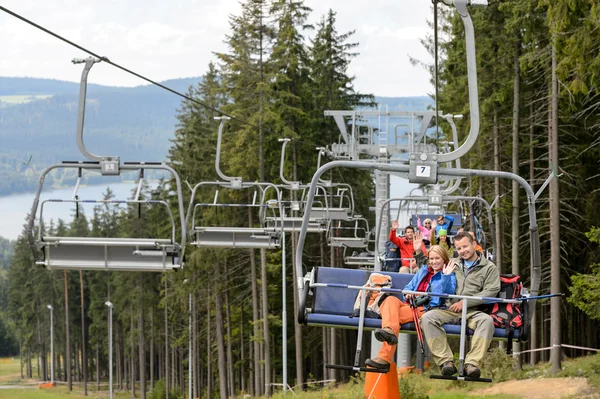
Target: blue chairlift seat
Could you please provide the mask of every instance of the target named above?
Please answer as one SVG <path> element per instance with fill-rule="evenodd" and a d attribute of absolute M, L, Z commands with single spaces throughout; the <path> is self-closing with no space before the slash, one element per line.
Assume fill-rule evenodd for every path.
<path fill-rule="evenodd" d="M 312 308 L 307 306 L 309 290 L 305 288 L 301 302 L 298 317 L 298 323 L 307 325 L 338 328 L 359 329 L 359 317 L 351 317 L 358 290 L 339 287 L 314 287 L 310 289 L 312 296 Z M 370 271 L 364 270 L 323 267 L 314 267 L 313 272 L 315 283 L 338 284 L 361 286 L 367 282 Z M 415 275 L 390 272 L 378 272 L 392 277 L 394 289 L 403 289 Z M 461 324 L 445 324 L 443 327 L 447 334 L 460 337 Z M 381 319 L 365 318 L 364 329 L 369 330 L 374 330 L 381 327 Z M 507 330 L 496 327 L 493 338 L 500 340 L 507 339 Z M 406 323 L 401 326 L 401 333 L 416 333 L 414 323 Z M 513 340 L 520 341 L 519 331 L 514 331 Z M 468 334 L 472 335 L 473 331 L 468 328 Z M 390 294 L 400 298 L 401 294 Z M 307 281 L 304 288 L 309 287 Z"/>

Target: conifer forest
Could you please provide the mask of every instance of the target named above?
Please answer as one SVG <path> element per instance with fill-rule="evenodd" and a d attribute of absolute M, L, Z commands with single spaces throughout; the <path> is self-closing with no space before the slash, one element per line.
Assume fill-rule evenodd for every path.
<path fill-rule="evenodd" d="M 22 355 L 22 376 L 49 381 L 52 361 L 56 380 L 72 385 L 83 381 L 90 390 L 109 379 L 108 309 L 105 302 L 112 302 L 114 388 L 144 399 L 152 388 L 168 389 L 170 398 L 186 397 L 190 379 L 194 398 L 228 398 L 236 395 L 269 396 L 281 388 L 283 372 L 283 282 L 287 292 L 287 383 L 298 390 L 312 382 L 326 380 L 349 381 L 351 372 L 324 368 L 326 364 L 353 364 L 357 335 L 355 330 L 301 326 L 296 319 L 299 303 L 295 261 L 298 233 L 287 233 L 284 249 L 199 248 L 187 244 L 182 270 L 163 273 L 112 271 L 48 270 L 35 263 L 25 229 L 11 248 L 0 242 L 0 356 Z M 461 159 L 463 168 L 511 172 L 523 177 L 537 192 L 552 172 L 557 175 L 536 201 L 542 265 L 539 295 L 562 292 L 565 297 L 537 301 L 528 342 L 520 344 L 521 351 L 563 344 L 588 348 L 600 348 L 600 225 L 595 217 L 600 197 L 600 4 L 595 0 L 491 0 L 486 8 L 471 10 L 476 40 L 480 117 L 480 132 L 474 147 Z M 242 177 L 244 181 L 283 184 L 280 168 L 282 138 L 290 138 L 282 173 L 291 181 L 309 183 L 318 165 L 331 161 L 314 149 L 338 142 L 339 130 L 333 118 L 324 116 L 324 110 L 378 109 L 374 94 L 357 92 L 348 68 L 362 61 L 352 32 L 339 31 L 335 9 L 320 17 L 314 26 L 308 25 L 312 10 L 301 0 L 243 0 L 240 13 L 230 16 L 226 52 L 216 54 L 199 84 L 190 87 L 177 112 L 177 124 L 165 162 L 181 176 L 185 213 L 191 200 L 188 186 L 221 179 L 215 167 L 220 110 L 231 117 L 224 126 L 219 166 L 225 175 Z M 430 70 L 432 87 L 437 84 L 438 109 L 466 116 L 457 125 L 460 142 L 469 134 L 469 105 L 464 24 L 455 9 L 440 3 L 431 9 L 430 34 L 421 41 L 438 65 L 413 59 L 414 66 Z M 520 274 L 526 288 L 531 278 L 527 199 L 517 183 L 474 176 L 463 180 L 462 193 L 492 200 L 497 241 L 496 262 L 502 273 Z M 124 206 L 107 201 L 87 210 L 77 209 L 70 220 L 45 219 L 40 227 L 44 235 L 59 237 L 169 237 L 172 231 L 168 211 L 153 203 L 141 210 L 135 203 Z M 334 169 L 325 178 L 352 186 L 356 211 L 375 226 L 375 181 L 371 171 Z M 345 267 L 345 249 L 327 245 L 326 232 L 307 235 L 303 256 L 305 271 L 317 266 Z M 202 224 L 210 226 L 243 226 L 257 217 L 248 207 L 231 207 L 202 212 Z M 584 356 L 588 351 L 563 347 L 562 351 L 538 351 L 521 354 L 520 363 L 550 362 L 559 371 L 561 358 Z M 175 180 L 163 178 L 158 185 L 142 184 L 140 198 L 176 205 Z M 252 202 L 244 190 L 219 193 L 228 202 Z M 194 201 L 212 203 L 214 192 L 199 190 Z M 50 356 L 50 304 L 53 308 L 54 360 Z M 371 333 L 364 333 L 363 355 L 369 357 Z M 100 200 L 116 199 L 109 186 Z M 449 135 L 450 129 L 442 123 L 442 134 Z"/>

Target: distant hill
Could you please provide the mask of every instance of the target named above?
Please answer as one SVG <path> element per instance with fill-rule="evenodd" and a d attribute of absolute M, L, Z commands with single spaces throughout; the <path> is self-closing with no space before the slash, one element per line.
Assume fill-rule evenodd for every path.
<path fill-rule="evenodd" d="M 75 142 L 79 88 L 78 83 L 47 79 L 0 77 L 0 176 L 0 195 L 31 191 L 36 187 L 39 173 L 47 166 L 65 160 L 83 160 Z M 177 122 L 176 113 L 182 98 L 153 85 L 138 86 L 132 88 L 95 85 L 89 84 L 88 89 L 84 138 L 87 150 L 94 154 L 105 155 L 120 155 L 123 161 L 164 161 Z M 190 85 L 197 85 L 201 77 L 165 81 L 160 83 L 177 91 L 185 93 Z M 65 180 L 73 180 L 64 174 L 56 173 L 49 177 L 49 184 L 58 185 Z"/>
<path fill-rule="evenodd" d="M 64 160 L 84 160 L 76 145 L 76 129 L 79 83 L 48 79 L 0 77 L 0 177 L 0 196 L 35 190 L 41 171 L 48 166 Z M 115 87 L 90 84 L 88 88 L 84 137 L 86 147 L 91 153 L 99 155 L 119 155 L 123 161 L 164 161 L 177 124 L 176 115 L 182 98 L 153 85 L 130 87 Z M 430 97 L 376 97 L 381 106 L 387 105 L 389 110 L 411 110 L 426 109 L 431 103 Z M 185 93 L 190 85 L 197 85 L 201 77 L 192 77 L 165 81 L 160 83 L 177 91 Z M 56 187 L 74 182 L 74 173 L 53 173 L 48 176 L 46 184 Z M 88 185 L 96 180 L 90 179 Z"/>
<path fill-rule="evenodd" d="M 434 103 L 430 96 L 425 96 L 403 97 L 377 97 L 376 95 L 375 100 L 381 105 L 379 107 L 387 105 L 389 111 L 407 111 L 426 110 L 433 107 Z"/>

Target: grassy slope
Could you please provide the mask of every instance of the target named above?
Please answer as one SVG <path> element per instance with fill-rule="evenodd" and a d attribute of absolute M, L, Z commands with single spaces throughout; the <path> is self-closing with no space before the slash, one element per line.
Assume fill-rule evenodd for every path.
<path fill-rule="evenodd" d="M 403 399 L 457 399 L 461 398 L 516 399 L 520 396 L 501 394 L 481 396 L 473 392 L 490 385 L 485 384 L 431 380 L 426 375 L 422 376 L 411 374 L 399 380 Z M 494 353 L 488 357 L 488 368 L 485 374 L 490 375 L 497 381 L 536 379 L 540 384 L 544 384 L 544 378 L 552 377 L 550 364 L 541 364 L 535 367 L 525 366 L 522 371 L 513 370 L 510 362 L 506 362 L 506 357 L 501 357 L 499 353 Z M 563 369 L 556 377 L 585 377 L 596 395 L 600 395 L 600 353 L 598 355 L 563 361 Z M 288 394 L 287 398 L 292 397 L 300 399 L 364 399 L 362 378 L 359 378 L 352 383 L 339 386 L 304 392 L 297 392 L 296 396 Z M 0 398 L 29 399 L 41 399 L 64 398 L 83 399 L 81 387 L 74 387 L 74 391 L 69 393 L 63 385 L 50 390 L 30 389 L 0 389 Z M 0 359 L 0 385 L 24 383 L 19 381 L 19 359 Z M 96 392 L 90 383 L 90 397 L 104 398 L 108 397 L 108 392 L 104 391 Z M 115 398 L 130 398 L 130 392 L 115 392 Z M 272 398 L 283 398 L 282 392 L 278 392 Z"/>

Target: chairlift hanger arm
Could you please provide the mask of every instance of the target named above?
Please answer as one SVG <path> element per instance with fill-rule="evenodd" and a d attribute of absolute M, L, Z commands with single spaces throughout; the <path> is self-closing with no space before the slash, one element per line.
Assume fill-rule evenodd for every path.
<path fill-rule="evenodd" d="M 87 149 L 84 143 L 83 136 L 87 88 L 87 79 L 90 71 L 94 64 L 108 59 L 104 58 L 89 57 L 85 59 L 78 59 L 76 58 L 72 60 L 73 64 L 85 63 L 85 65 L 81 75 L 77 123 L 76 140 L 78 148 L 83 155 L 88 159 L 92 161 L 103 162 L 107 161 L 111 166 L 107 169 L 102 169 L 103 174 L 106 170 L 107 174 L 118 174 L 120 160 L 118 156 L 100 156 L 90 153 Z"/>
<path fill-rule="evenodd" d="M 478 94 L 475 40 L 474 29 L 472 20 L 467 9 L 468 5 L 479 8 L 487 6 L 487 0 L 442 0 L 446 5 L 454 6 L 461 17 L 464 25 L 466 45 L 467 69 L 470 117 L 471 128 L 466 140 L 459 148 L 451 152 L 447 153 L 438 154 L 438 162 L 448 162 L 459 158 L 467 153 L 473 146 L 478 136 L 480 127 L 479 102 Z"/>
<path fill-rule="evenodd" d="M 231 177 L 227 176 L 221 171 L 220 167 L 221 147 L 223 130 L 226 123 L 230 118 L 226 116 L 220 117 L 214 117 L 215 120 L 220 120 L 218 131 L 217 144 L 215 162 L 215 167 L 216 171 L 220 178 L 226 181 L 231 182 L 232 186 L 240 186 L 241 188 L 242 178 L 240 177 Z"/>
<path fill-rule="evenodd" d="M 279 139 L 279 142 L 282 142 L 282 149 L 280 163 L 280 177 L 283 183 L 287 185 L 293 190 L 297 190 L 300 188 L 301 182 L 291 181 L 285 178 L 284 174 L 285 156 L 285 151 L 287 144 L 292 140 L 288 138 L 282 138 L 284 139 Z"/>

